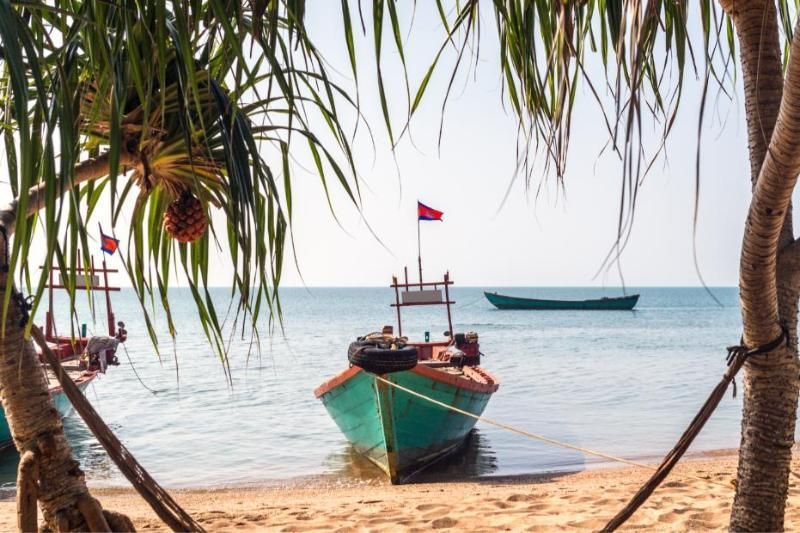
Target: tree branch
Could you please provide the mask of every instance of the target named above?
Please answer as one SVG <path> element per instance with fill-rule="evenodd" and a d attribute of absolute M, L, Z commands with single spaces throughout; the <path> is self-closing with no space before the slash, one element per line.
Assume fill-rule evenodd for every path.
<path fill-rule="evenodd" d="M 110 153 L 107 152 L 97 157 L 86 159 L 74 167 L 74 173 L 73 180 L 65 184 L 59 194 L 60 197 L 69 188 L 82 183 L 103 177 L 109 174 L 110 170 Z M 40 210 L 45 207 L 46 195 L 46 184 L 42 183 L 29 190 L 29 200 L 27 212 L 27 216 L 31 216 Z M 119 166 L 124 173 L 126 167 L 133 166 L 136 162 L 135 156 L 122 150 L 119 154 Z"/>
<path fill-rule="evenodd" d="M 101 178 L 108 175 L 110 171 L 110 154 L 107 152 L 97 157 L 86 159 L 74 167 L 73 179 L 62 187 L 57 196 L 61 196 L 70 188 L 85 182 Z M 28 198 L 27 217 L 32 216 L 45 207 L 47 184 L 41 183 L 28 190 Z M 9 204 L 0 210 L 0 225 L 5 231 L 6 235 L 13 234 L 19 201 L 18 197 Z M 122 150 L 119 154 L 119 165 L 123 174 L 128 168 L 134 166 L 138 161 L 135 155 Z"/>

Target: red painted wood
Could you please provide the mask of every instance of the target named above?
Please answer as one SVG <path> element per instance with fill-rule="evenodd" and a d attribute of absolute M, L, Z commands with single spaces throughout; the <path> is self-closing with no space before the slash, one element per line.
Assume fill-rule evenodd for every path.
<path fill-rule="evenodd" d="M 107 291 L 118 291 L 122 290 L 118 287 L 93 287 L 92 290 L 100 292 Z M 65 289 L 68 287 L 60 285 L 47 285 L 46 288 Z M 83 287 L 76 287 L 76 289 L 83 289 Z"/>
<path fill-rule="evenodd" d="M 443 305 L 448 305 L 455 304 L 455 301 L 443 301 L 441 302 L 416 302 L 408 303 L 390 304 L 391 307 L 401 307 L 420 306 Z"/>
<path fill-rule="evenodd" d="M 429 286 L 449 285 L 453 285 L 455 283 L 449 280 L 436 282 L 425 282 L 420 284 L 419 282 L 413 282 L 409 283 L 406 279 L 406 282 L 401 284 L 395 280 L 389 287 L 391 288 L 398 287 L 406 288 L 406 289 Z"/>
<path fill-rule="evenodd" d="M 345 382 L 361 371 L 360 367 L 352 366 L 319 386 L 314 391 L 315 397 L 318 398 Z"/>
<path fill-rule="evenodd" d="M 439 382 L 451 385 L 458 388 L 475 392 L 486 393 L 493 393 L 498 389 L 499 385 L 498 381 L 491 376 L 487 371 L 480 369 L 481 381 L 475 381 L 439 370 L 428 368 L 423 364 L 419 364 L 410 371 L 417 374 Z M 464 367 L 464 374 L 469 378 L 473 377 L 466 373 L 470 370 L 474 370 L 478 367 Z"/>
<path fill-rule="evenodd" d="M 410 371 L 433 380 L 466 390 L 482 393 L 492 393 L 498 390 L 499 384 L 498 380 L 487 371 L 479 367 L 463 367 L 464 377 L 428 367 L 423 364 L 419 364 Z M 354 365 L 322 384 L 314 390 L 315 397 L 319 398 L 350 379 L 362 370 Z"/>
<path fill-rule="evenodd" d="M 72 381 L 77 385 L 92 381 L 97 376 L 97 372 L 86 371 L 77 378 Z M 58 386 L 54 386 L 47 389 L 51 395 L 53 394 L 59 393 L 62 391 L 62 387 Z"/>

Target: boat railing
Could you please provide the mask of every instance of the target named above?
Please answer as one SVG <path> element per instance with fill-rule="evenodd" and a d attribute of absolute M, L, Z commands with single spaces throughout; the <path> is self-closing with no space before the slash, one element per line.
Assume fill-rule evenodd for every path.
<path fill-rule="evenodd" d="M 421 281 L 411 284 L 408 279 L 408 271 L 406 266 L 404 281 L 400 282 L 397 277 L 393 275 L 390 287 L 394 289 L 396 300 L 391 306 L 397 309 L 398 335 L 402 337 L 402 323 L 401 308 L 413 306 L 446 305 L 448 324 L 448 332 L 452 335 L 453 330 L 451 312 L 451 305 L 457 303 L 450 300 L 449 288 L 453 283 L 449 276 L 449 272 L 446 272 L 442 281 L 426 282 Z"/>
<path fill-rule="evenodd" d="M 108 326 L 108 335 L 112 337 L 116 336 L 116 322 L 110 299 L 110 292 L 117 292 L 122 288 L 109 285 L 109 273 L 118 273 L 118 269 L 108 268 L 105 259 L 101 263 L 102 267 L 96 267 L 93 255 L 90 259 L 89 269 L 78 266 L 71 270 L 75 272 L 75 289 L 89 290 L 104 293 Z M 64 273 L 59 273 L 57 283 L 54 277 L 54 270 L 50 269 L 48 284 L 44 285 L 48 290 L 48 308 L 45 315 L 45 337 L 48 342 L 59 343 L 65 339 L 59 337 L 56 327 L 53 305 L 54 301 L 54 289 L 68 289 Z M 78 264 L 81 265 L 80 256 L 78 256 Z M 70 341 L 81 339 L 74 339 L 70 336 Z"/>

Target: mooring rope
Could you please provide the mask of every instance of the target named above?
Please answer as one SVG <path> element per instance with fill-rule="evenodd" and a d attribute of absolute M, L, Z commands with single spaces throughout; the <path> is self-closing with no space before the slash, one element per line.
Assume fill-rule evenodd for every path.
<path fill-rule="evenodd" d="M 728 347 L 727 363 L 728 367 L 721 380 L 712 391 L 708 398 L 692 421 L 651 477 L 640 488 L 623 509 L 606 524 L 602 531 L 611 532 L 622 526 L 648 498 L 666 477 L 681 458 L 711 416 L 726 392 L 728 387 L 734 380 L 736 375 L 749 357 L 761 354 L 769 353 L 783 345 L 789 338 L 787 330 L 784 324 L 780 324 L 781 333 L 778 337 L 767 343 L 753 348 L 748 348 L 742 340 L 740 345 Z"/>
<path fill-rule="evenodd" d="M 487 417 L 469 412 L 445 403 L 393 382 L 378 375 L 374 375 L 376 380 L 391 386 L 406 393 L 451 411 L 528 438 L 556 446 L 581 452 L 590 455 L 616 462 L 655 471 L 659 470 L 656 466 L 627 459 L 589 448 L 579 446 L 558 440 L 504 423 Z M 687 473 L 683 473 L 684 477 L 724 487 L 730 490 L 731 484 L 722 483 L 711 479 Z"/>
<path fill-rule="evenodd" d="M 159 391 L 152 389 L 146 385 L 140 376 L 134 364 L 124 343 L 120 342 L 122 346 L 124 351 L 132 370 L 140 384 L 148 391 L 155 396 Z"/>

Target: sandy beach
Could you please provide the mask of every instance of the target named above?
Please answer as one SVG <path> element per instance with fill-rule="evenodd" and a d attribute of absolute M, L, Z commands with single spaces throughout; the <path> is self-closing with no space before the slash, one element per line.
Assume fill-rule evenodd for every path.
<path fill-rule="evenodd" d="M 230 488 L 210 490 L 177 490 L 172 493 L 209 531 L 361 531 L 450 529 L 471 531 L 572 529 L 577 530 L 598 530 L 628 500 L 650 473 L 645 468 L 623 467 L 548 476 L 490 479 L 479 481 L 391 486 L 387 484 L 352 487 L 320 486 L 297 488 Z M 726 528 L 732 495 L 736 458 L 727 451 L 682 463 L 649 500 L 626 525 L 626 529 L 649 529 L 661 531 L 709 530 Z M 98 489 L 94 491 L 105 507 L 126 513 L 132 518 L 139 531 L 167 531 L 140 498 L 131 489 Z M 800 494 L 794 477 L 786 517 L 786 530 L 800 528 Z M 0 504 L 0 530 L 8 531 L 14 528 L 15 506 L 13 499 L 5 499 Z"/>

